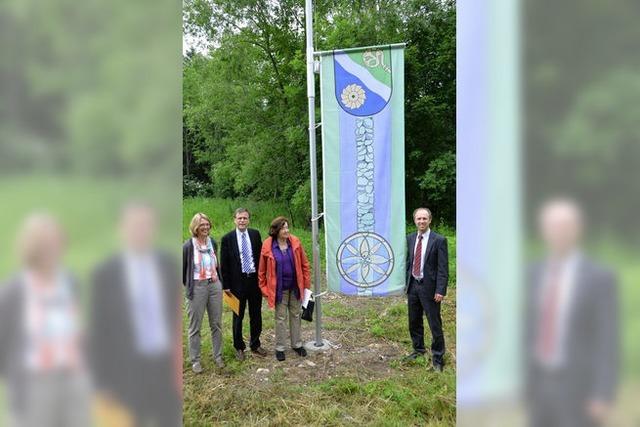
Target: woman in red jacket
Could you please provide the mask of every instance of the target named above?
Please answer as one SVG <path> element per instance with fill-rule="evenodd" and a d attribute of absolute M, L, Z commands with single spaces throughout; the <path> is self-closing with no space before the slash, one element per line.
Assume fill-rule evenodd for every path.
<path fill-rule="evenodd" d="M 279 216 L 272 221 L 269 232 L 270 237 L 265 240 L 262 246 L 258 275 L 259 286 L 263 295 L 267 298 L 269 307 L 275 309 L 275 325 L 276 343 L 275 352 L 277 360 L 281 361 L 285 360 L 286 327 L 285 323 L 288 311 L 291 347 L 300 356 L 306 356 L 306 350 L 302 347 L 301 332 L 301 300 L 304 294 L 304 289 L 310 289 L 310 266 L 306 255 L 299 239 L 289 233 L 288 221 L 285 217 Z"/>

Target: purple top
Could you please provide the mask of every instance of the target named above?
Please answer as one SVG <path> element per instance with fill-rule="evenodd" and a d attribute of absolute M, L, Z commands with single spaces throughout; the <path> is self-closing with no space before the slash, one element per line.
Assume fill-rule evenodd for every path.
<path fill-rule="evenodd" d="M 297 299 L 300 299 L 296 280 L 295 265 L 293 259 L 292 250 L 289 241 L 287 241 L 288 249 L 283 252 L 280 249 L 276 239 L 274 239 L 272 245 L 272 250 L 276 263 L 276 274 L 277 278 L 276 293 L 276 303 L 281 303 L 283 291 L 291 290 Z"/>

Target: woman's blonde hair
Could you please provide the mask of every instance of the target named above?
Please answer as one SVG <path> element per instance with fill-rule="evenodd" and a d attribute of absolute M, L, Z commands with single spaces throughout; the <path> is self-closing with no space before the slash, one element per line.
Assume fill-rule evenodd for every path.
<path fill-rule="evenodd" d="M 193 217 L 190 223 L 189 228 L 192 237 L 196 237 L 197 235 L 197 230 L 198 228 L 202 223 L 204 221 L 208 222 L 210 226 L 212 225 L 211 221 L 207 215 L 203 213 L 196 213 Z"/>
<path fill-rule="evenodd" d="M 46 253 L 51 250 L 51 244 L 57 245 L 58 243 L 63 246 L 66 241 L 66 236 L 58 220 L 52 215 L 47 212 L 34 212 L 27 216 L 22 224 L 17 237 L 17 244 L 18 254 L 24 265 L 29 266 L 35 266 Z"/>

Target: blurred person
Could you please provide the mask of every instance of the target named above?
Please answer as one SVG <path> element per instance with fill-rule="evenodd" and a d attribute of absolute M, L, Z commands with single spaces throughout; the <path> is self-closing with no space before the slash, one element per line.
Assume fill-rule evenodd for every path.
<path fill-rule="evenodd" d="M 35 213 L 25 219 L 18 237 L 18 252 L 22 267 L 21 271 L 0 289 L 0 374 L 6 382 L 6 394 L 9 402 L 8 425 L 41 427 L 46 426 L 88 426 L 90 422 L 89 398 L 90 390 L 80 317 L 81 309 L 76 281 L 62 263 L 66 247 L 65 234 L 56 219 L 45 213 Z"/>
<path fill-rule="evenodd" d="M 122 243 L 122 248 L 94 270 L 90 317 L 90 335 L 91 365 L 99 403 L 108 403 L 108 408 L 119 408 L 131 425 L 176 426 L 181 425 L 181 324 L 180 295 L 176 261 L 172 256 L 155 248 L 154 241 L 157 231 L 157 220 L 155 211 L 151 206 L 141 202 L 133 202 L 122 209 L 119 221 L 119 232 Z"/>
<path fill-rule="evenodd" d="M 192 219 L 189 227 L 192 237 L 183 244 L 183 279 L 188 305 L 189 324 L 188 328 L 189 342 L 189 352 L 193 373 L 201 373 L 203 369 L 201 363 L 201 336 L 200 332 L 206 309 L 208 315 L 213 351 L 214 362 L 219 369 L 225 366 L 222 356 L 222 289 L 221 276 L 217 254 L 217 244 L 209 235 L 211 228 L 211 220 L 203 213 L 196 213 Z"/>
<path fill-rule="evenodd" d="M 289 232 L 289 221 L 283 215 L 272 220 L 269 231 L 269 236 L 262 245 L 260 256 L 258 275 L 258 281 L 262 294 L 266 297 L 270 308 L 275 308 L 275 331 L 276 337 L 275 354 L 277 361 L 285 361 L 286 328 L 285 323 L 288 313 L 291 348 L 300 356 L 305 357 L 307 354 L 301 339 L 301 304 L 305 289 L 310 289 L 310 266 L 305 252 L 300 240 Z"/>
<path fill-rule="evenodd" d="M 405 292 L 408 297 L 408 307 L 409 329 L 413 348 L 413 352 L 406 358 L 414 360 L 426 352 L 424 338 L 423 316 L 425 313 L 432 336 L 431 352 L 434 369 L 441 372 L 444 366 L 445 343 L 441 315 L 441 303 L 447 292 L 449 270 L 448 265 L 448 248 L 446 238 L 430 229 L 432 215 L 429 209 L 420 207 L 414 211 L 413 216 L 417 231 L 407 236 L 408 253 L 406 269 L 406 281 Z"/>
<path fill-rule="evenodd" d="M 244 208 L 237 208 L 234 214 L 235 229 L 221 238 L 220 265 L 220 270 L 222 274 L 224 291 L 235 295 L 239 300 L 239 315 L 233 314 L 233 344 L 236 351 L 236 358 L 241 361 L 245 359 L 244 352 L 246 348 L 242 332 L 245 309 L 248 303 L 250 322 L 250 338 L 249 343 L 251 351 L 261 357 L 265 357 L 268 353 L 261 347 L 260 338 L 262 327 L 262 296 L 257 279 L 257 273 L 259 265 L 262 242 L 260 234 L 258 230 L 248 228 L 250 221 L 250 212 Z"/>
<path fill-rule="evenodd" d="M 546 249 L 546 256 L 530 269 L 524 355 L 526 359 L 527 384 L 526 393 L 530 426 L 562 427 L 602 426 L 611 408 L 617 383 L 618 351 L 617 290 L 616 279 L 610 271 L 587 257 L 580 248 L 584 225 L 581 209 L 573 200 L 558 197 L 545 203 L 539 213 L 539 230 Z"/>

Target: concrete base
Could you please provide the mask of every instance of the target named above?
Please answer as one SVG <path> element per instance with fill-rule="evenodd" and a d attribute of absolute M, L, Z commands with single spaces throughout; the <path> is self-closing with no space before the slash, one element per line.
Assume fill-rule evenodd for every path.
<path fill-rule="evenodd" d="M 326 340 L 322 340 L 322 344 L 321 346 L 317 346 L 316 342 L 317 341 L 313 340 L 304 344 L 304 348 L 308 351 L 324 351 L 328 350 L 332 347 L 330 342 Z"/>

